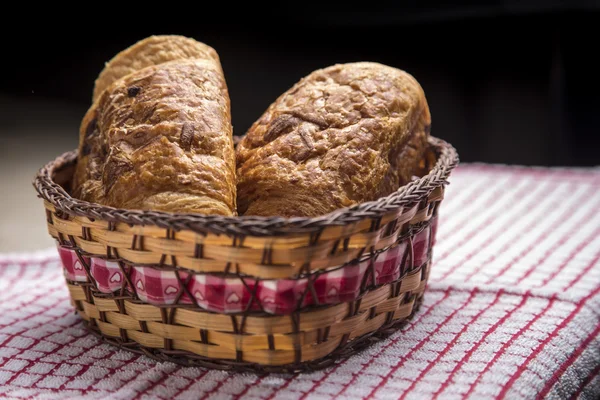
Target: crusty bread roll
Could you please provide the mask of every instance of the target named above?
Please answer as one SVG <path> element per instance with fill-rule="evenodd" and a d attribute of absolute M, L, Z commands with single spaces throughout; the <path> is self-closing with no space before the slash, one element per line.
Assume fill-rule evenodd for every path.
<path fill-rule="evenodd" d="M 175 53 L 168 51 L 171 41 L 175 49 L 182 43 L 197 44 L 199 58 L 188 57 L 147 67 L 148 62 L 130 62 L 127 68 L 126 62 L 117 58 L 110 62 L 96 87 L 102 92 L 81 122 L 79 156 L 74 179 L 74 196 L 84 200 L 121 208 L 226 215 L 235 215 L 235 159 L 230 118 L 230 106 L 227 88 L 220 64 L 215 52 L 207 46 L 189 39 L 167 36 L 144 41 L 155 48 L 160 38 L 163 55 Z M 159 54 L 153 51 L 147 53 L 139 43 L 122 53 L 128 59 L 136 54 Z M 129 72 L 120 78 L 114 65 L 120 65 Z M 162 57 L 152 59 L 158 62 L 174 57 Z M 103 91 L 101 86 L 116 78 Z M 132 65 L 141 66 L 138 71 Z"/>
<path fill-rule="evenodd" d="M 430 128 L 430 113 L 422 88 L 411 75 L 398 69 L 376 63 L 361 62 L 333 66 L 311 73 L 277 99 L 251 127 L 237 149 L 238 209 L 239 215 L 286 216 L 316 216 L 389 194 L 408 182 L 421 167 Z"/>
<path fill-rule="evenodd" d="M 174 35 L 161 35 L 159 36 L 151 36 L 140 41 L 119 53 L 113 58 L 106 65 L 95 82 L 93 101 L 96 101 L 104 90 L 114 82 L 123 77 L 147 67 L 157 65 L 171 61 L 190 59 L 201 59 L 214 60 L 220 67 L 220 61 L 217 53 L 213 48 L 205 44 L 190 38 Z"/>

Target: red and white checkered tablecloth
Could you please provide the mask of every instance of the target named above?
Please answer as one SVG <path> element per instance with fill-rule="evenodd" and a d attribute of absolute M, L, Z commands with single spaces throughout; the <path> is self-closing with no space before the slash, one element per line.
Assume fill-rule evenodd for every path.
<path fill-rule="evenodd" d="M 600 395 L 600 169 L 550 169 L 471 165 L 459 167 L 453 174 L 441 212 L 430 282 L 421 311 L 400 332 L 327 370 L 294 376 L 276 375 L 260 376 L 182 367 L 169 363 L 161 363 L 116 349 L 87 334 L 70 305 L 56 249 L 35 255 L 0 255 L 0 398 L 78 398 L 235 399 L 424 398 L 568 398 L 597 399 Z"/>

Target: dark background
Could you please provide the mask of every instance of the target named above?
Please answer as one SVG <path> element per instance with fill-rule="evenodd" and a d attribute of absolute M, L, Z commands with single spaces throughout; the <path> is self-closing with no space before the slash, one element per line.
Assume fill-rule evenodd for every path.
<path fill-rule="evenodd" d="M 285 8 L 264 10 L 225 3 L 220 10 L 194 11 L 179 3 L 172 3 L 176 16 L 170 16 L 165 9 L 149 9 L 154 17 L 150 19 L 135 12 L 123 12 L 92 18 L 32 18 L 22 27 L 23 33 L 5 32 L 3 45 L 6 56 L 0 80 L 0 132 L 4 137 L 23 131 L 22 126 L 34 127 L 36 135 L 23 137 L 39 146 L 68 137 L 67 143 L 76 142 L 79 121 L 90 104 L 94 80 L 108 59 L 136 41 L 152 34 L 180 34 L 193 37 L 214 47 L 219 52 L 230 92 L 235 134 L 241 135 L 277 96 L 313 70 L 336 63 L 366 60 L 384 63 L 408 71 L 420 81 L 427 95 L 433 118 L 432 134 L 453 143 L 464 161 L 536 165 L 598 165 L 600 144 L 600 87 L 598 54 L 600 47 L 600 8 L 597 1 L 504 1 L 466 2 L 450 5 L 440 1 L 363 4 L 359 12 L 323 4 L 293 3 Z M 237 10 L 235 18 L 227 13 L 232 8 Z"/>

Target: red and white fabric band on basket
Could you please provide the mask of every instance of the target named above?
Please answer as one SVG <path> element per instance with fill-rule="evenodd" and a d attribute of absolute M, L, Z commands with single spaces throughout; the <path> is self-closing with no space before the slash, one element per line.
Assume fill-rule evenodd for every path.
<path fill-rule="evenodd" d="M 319 274 L 314 281 L 314 285 L 318 302 L 313 297 L 310 291 L 303 297 L 302 304 L 298 304 L 306 289 L 309 278 L 289 279 L 257 280 L 253 278 L 231 278 L 182 270 L 178 270 L 179 280 L 175 271 L 160 270 L 150 266 L 136 266 L 122 269 L 118 262 L 95 257 L 82 257 L 89 267 L 89 272 L 99 292 L 108 293 L 119 291 L 124 287 L 126 291 L 147 303 L 157 305 L 186 304 L 195 304 L 206 310 L 221 313 L 237 313 L 245 310 L 252 297 L 251 293 L 256 290 L 256 299 L 250 307 L 254 310 L 261 310 L 274 314 L 288 314 L 296 310 L 314 304 L 336 304 L 354 300 L 359 296 L 361 284 L 365 278 L 370 285 L 370 277 L 365 275 L 371 259 L 331 269 Z M 376 285 L 392 282 L 400 278 L 402 262 L 410 262 L 410 257 L 406 257 L 408 240 L 386 250 L 378 255 L 374 262 Z M 88 274 L 74 250 L 58 245 L 59 254 L 63 264 L 65 277 L 70 281 L 85 282 L 89 281 Z M 426 263 L 430 248 L 434 243 L 437 219 L 413 238 L 413 266 L 420 266 Z M 187 293 L 195 297 L 194 302 L 184 290 L 180 295 L 181 287 L 186 282 Z M 123 275 L 124 271 L 129 271 L 128 280 Z M 430 232 L 434 233 L 430 241 Z M 188 274 L 192 275 L 188 280 Z"/>

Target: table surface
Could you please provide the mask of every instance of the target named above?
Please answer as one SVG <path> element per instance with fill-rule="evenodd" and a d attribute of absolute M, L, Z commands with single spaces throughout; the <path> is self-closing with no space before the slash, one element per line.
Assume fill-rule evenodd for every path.
<path fill-rule="evenodd" d="M 46 253 L 0 256 L 0 398 L 121 398 L 142 397 L 162 399 L 212 398 L 296 399 L 363 398 L 532 398 L 538 397 L 591 399 L 600 396 L 600 169 L 547 169 L 478 165 L 460 166 L 453 174 L 440 213 L 439 230 L 430 280 L 421 311 L 401 331 L 327 370 L 297 376 L 237 374 L 156 362 L 109 346 L 87 333 L 71 307 L 55 250 Z"/>
<path fill-rule="evenodd" d="M 2 192 L 0 199 L 0 253 L 30 251 L 46 248 L 52 245 L 53 241 L 47 233 L 45 226 L 45 213 L 41 200 L 36 197 L 36 193 L 31 183 L 37 170 L 60 154 L 77 147 L 79 123 L 85 112 L 84 108 L 38 98 L 33 95 L 31 99 L 8 98 L 0 95 L 0 185 Z"/>

